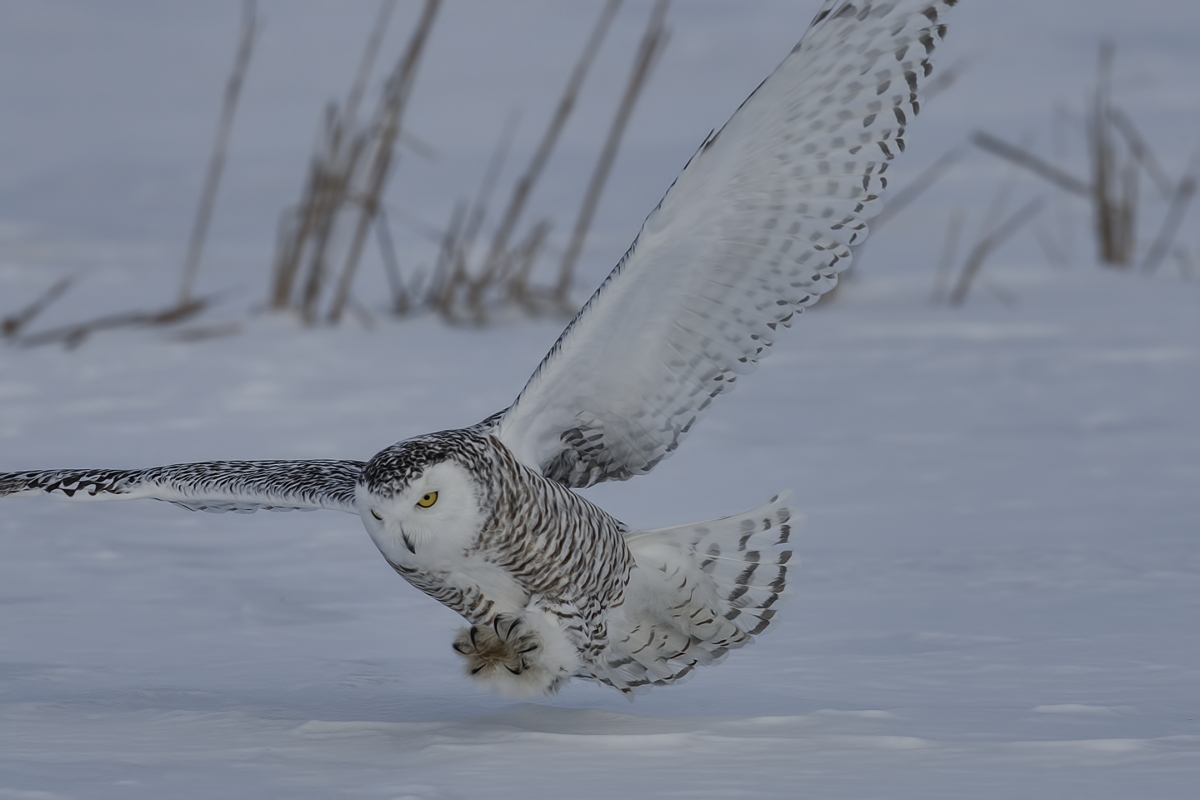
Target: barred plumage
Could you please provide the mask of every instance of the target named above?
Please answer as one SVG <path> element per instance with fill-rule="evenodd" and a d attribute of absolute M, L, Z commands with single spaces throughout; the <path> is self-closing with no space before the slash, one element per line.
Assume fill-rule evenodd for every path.
<path fill-rule="evenodd" d="M 357 461 L 315 460 L 301 461 L 224 461 L 172 465 L 135 470 L 76 469 L 0 474 L 0 496 L 40 493 L 58 494 L 73 499 L 129 499 L 148 498 L 166 501 L 190 510 L 248 513 L 258 510 L 304 510 L 333 509 L 355 514 L 354 489 L 365 463 Z"/>
<path fill-rule="evenodd" d="M 904 149 L 905 127 L 920 108 L 918 88 L 931 69 L 929 57 L 945 32 L 943 13 L 957 0 L 826 0 L 800 43 L 718 132 L 708 137 L 646 222 L 633 245 L 550 350 L 512 406 L 471 427 L 417 437 L 382 450 L 369 461 L 215 462 L 132 470 L 65 470 L 0 474 L 0 496 L 48 492 L 74 499 L 152 498 L 207 512 L 327 508 L 358 514 L 388 564 L 417 588 L 461 614 L 469 622 L 452 643 L 472 676 L 510 695 L 536 695 L 557 691 L 571 676 L 590 677 L 629 694 L 644 686 L 668 684 L 744 645 L 770 625 L 787 579 L 791 511 L 784 493 L 760 508 L 707 523 L 636 532 L 571 490 L 606 480 L 622 480 L 648 471 L 674 451 L 712 402 L 767 354 L 781 327 L 835 286 L 887 185 L 887 163 Z"/>

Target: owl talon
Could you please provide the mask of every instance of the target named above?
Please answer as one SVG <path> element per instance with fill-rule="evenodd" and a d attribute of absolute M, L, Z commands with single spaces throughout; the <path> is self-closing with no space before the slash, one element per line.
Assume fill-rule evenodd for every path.
<path fill-rule="evenodd" d="M 507 640 L 512 638 L 513 630 L 522 623 L 519 616 L 504 614 L 497 614 L 493 619 L 492 625 L 497 637 Z M 503 622 L 508 622 L 507 630 L 502 633 L 500 627 Z"/>
<path fill-rule="evenodd" d="M 539 661 L 535 655 L 544 649 L 540 634 L 528 625 L 522 616 L 510 614 L 498 614 L 488 623 L 468 627 L 461 630 L 452 645 L 453 649 L 465 659 L 468 674 L 485 681 L 502 669 L 513 676 L 521 676 L 537 667 Z"/>

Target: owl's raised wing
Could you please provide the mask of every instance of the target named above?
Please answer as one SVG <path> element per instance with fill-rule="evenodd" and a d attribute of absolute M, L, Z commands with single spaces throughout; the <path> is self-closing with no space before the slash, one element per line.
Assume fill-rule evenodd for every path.
<path fill-rule="evenodd" d="M 877 212 L 889 161 L 904 148 L 904 125 L 919 111 L 918 87 L 931 71 L 930 55 L 946 31 L 940 17 L 958 0 L 827 0 L 800 42 L 719 131 L 704 143 L 646 221 L 633 246 L 556 342 L 513 405 L 501 417 L 494 432 L 524 463 L 569 486 L 580 487 L 645 473 L 673 451 L 716 396 L 731 389 L 737 376 L 751 371 L 793 316 L 836 285 L 838 273 L 850 264 L 850 247 L 867 236 L 866 220 Z"/>
<path fill-rule="evenodd" d="M 0 497 L 44 493 L 59 495 L 78 500 L 125 499 L 153 499 L 165 501 L 193 510 L 248 513 L 258 510 L 304 510 L 327 509 L 357 514 L 354 504 L 356 483 L 365 464 L 357 461 L 311 460 L 307 461 L 217 461 L 174 465 L 137 470 L 64 470 L 0 473 Z"/>

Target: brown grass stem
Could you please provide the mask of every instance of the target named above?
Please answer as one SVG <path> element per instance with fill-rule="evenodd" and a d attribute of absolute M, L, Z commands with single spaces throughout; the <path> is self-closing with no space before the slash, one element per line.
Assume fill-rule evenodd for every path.
<path fill-rule="evenodd" d="M 419 20 L 403 55 L 389 79 L 382 124 L 374 142 L 374 158 L 368 175 L 368 185 L 351 242 L 328 317 L 331 325 L 339 322 L 350 295 L 350 289 L 369 230 L 374 221 L 382 192 L 390 173 L 396 139 L 401 128 L 402 116 L 412 91 L 418 66 L 440 5 L 440 0 L 426 0 Z"/>
<path fill-rule="evenodd" d="M 656 0 L 634 60 L 633 67 L 620 102 L 611 124 L 602 150 L 587 187 L 578 217 L 561 264 L 558 278 L 554 291 L 554 299 L 565 307 L 574 275 L 574 271 L 630 117 L 638 99 L 658 59 L 665 47 L 669 34 L 665 26 L 665 18 L 670 0 Z"/>
<path fill-rule="evenodd" d="M 494 275 L 504 267 L 502 263 L 508 256 L 508 244 L 525 205 L 544 168 L 573 109 L 584 80 L 621 4 L 621 0 L 607 0 L 560 97 L 558 105 L 526 170 L 517 181 L 494 235 L 480 277 L 483 281 L 476 284 L 481 287 L 491 284 Z M 472 294 L 479 295 L 482 289 L 473 287 Z"/>
<path fill-rule="evenodd" d="M 244 0 L 240 37 L 233 68 L 227 82 L 218 127 L 217 136 L 189 241 L 178 300 L 179 306 L 184 306 L 190 301 L 221 178 L 226 160 L 228 146 L 243 84 L 253 51 L 257 30 L 257 0 Z"/>
<path fill-rule="evenodd" d="M 961 306 L 966 298 L 972 283 L 979 273 L 984 263 L 993 251 L 1014 234 L 1024 225 L 1035 217 L 1042 207 L 1044 200 L 1039 197 L 1025 204 L 988 233 L 977 241 L 967 258 L 954 289 L 947 298 L 950 305 Z"/>

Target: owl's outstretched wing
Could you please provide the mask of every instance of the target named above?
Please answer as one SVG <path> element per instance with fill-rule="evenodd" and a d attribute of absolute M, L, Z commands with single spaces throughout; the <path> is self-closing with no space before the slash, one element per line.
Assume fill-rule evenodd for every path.
<path fill-rule="evenodd" d="M 354 504 L 355 486 L 365 463 L 356 461 L 311 460 L 307 461 L 217 461 L 174 465 L 137 470 L 64 470 L 0 473 L 0 497 L 45 493 L 86 500 L 147 498 L 165 501 L 193 510 L 248 513 L 258 510 L 304 510 L 327 509 L 357 514 Z"/>
<path fill-rule="evenodd" d="M 931 71 L 930 56 L 946 30 L 940 18 L 958 0 L 827 0 L 799 44 L 715 135 L 708 138 L 646 221 L 633 246 L 564 332 L 516 400 L 499 421 L 494 433 L 526 464 L 569 486 L 580 487 L 645 473 L 673 451 L 716 396 L 731 389 L 737 376 L 751 371 L 793 316 L 836 285 L 838 273 L 850 264 L 849 246 L 863 241 L 885 184 L 887 164 L 904 146 L 904 126 L 919 111 L 918 88 Z"/>

